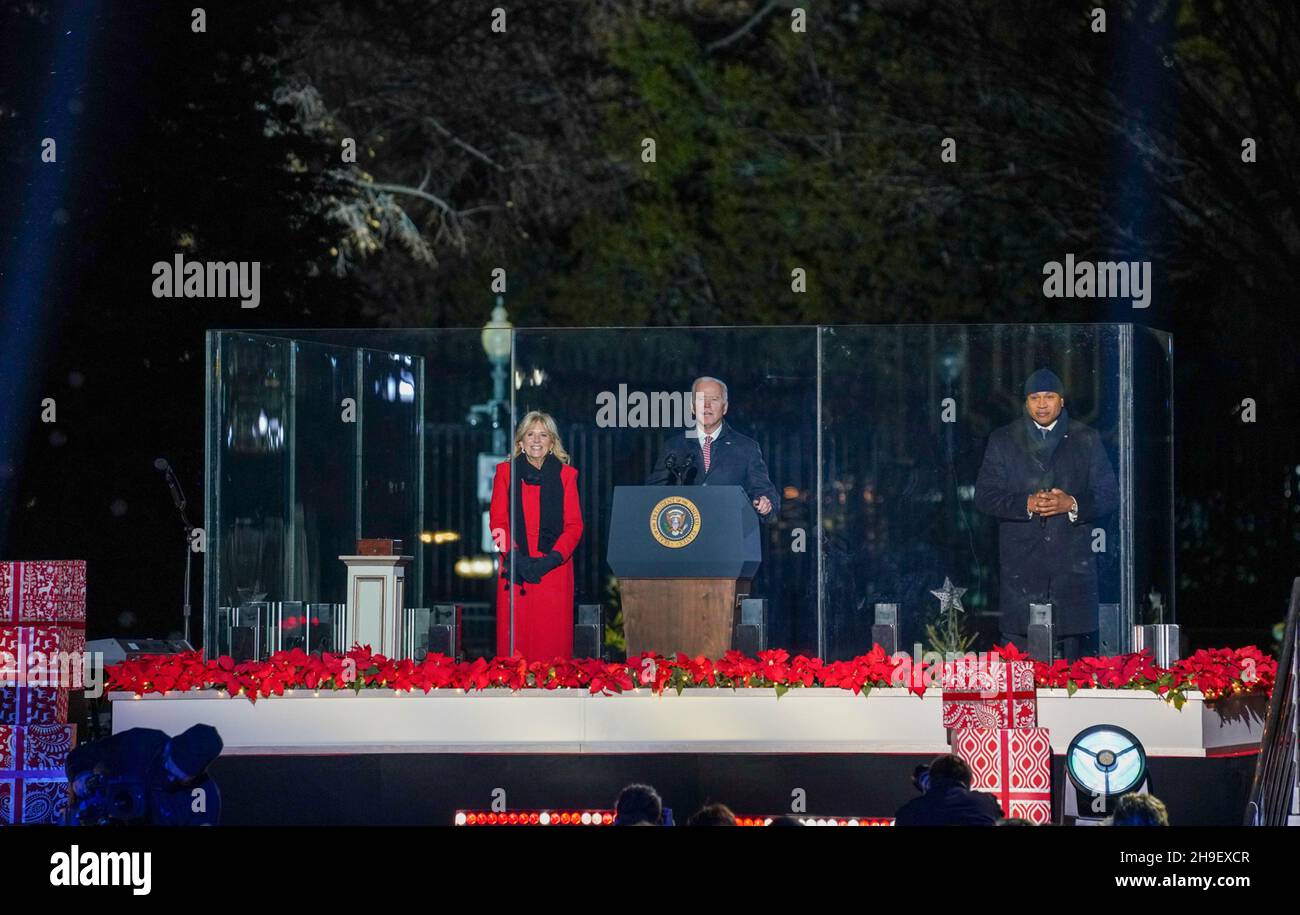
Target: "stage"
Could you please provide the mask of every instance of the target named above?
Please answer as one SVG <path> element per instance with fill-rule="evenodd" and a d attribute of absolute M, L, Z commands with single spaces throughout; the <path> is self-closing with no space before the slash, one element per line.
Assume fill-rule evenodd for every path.
<path fill-rule="evenodd" d="M 787 813 L 795 791 L 803 790 L 808 814 L 886 817 L 915 794 L 909 780 L 913 767 L 949 750 L 938 689 L 919 697 L 905 690 L 876 688 L 866 698 L 841 689 L 793 689 L 778 699 L 773 689 L 693 689 L 657 696 L 643 689 L 610 696 L 574 689 L 411 693 L 294 690 L 255 702 L 211 690 L 166 694 L 111 693 L 114 733 L 139 726 L 176 733 L 197 722 L 212 724 L 221 732 L 226 748 L 213 770 L 225 798 L 223 821 L 230 824 L 451 824 L 456 809 L 489 809 L 499 788 L 509 809 L 608 808 L 622 785 L 639 780 L 654 784 L 682 817 L 708 800 L 727 803 L 740 814 Z M 1063 785 L 1062 756 L 1074 734 L 1094 724 L 1114 724 L 1132 732 L 1147 750 L 1152 791 L 1166 801 L 1182 825 L 1239 824 L 1254 766 L 1266 706 L 1263 694 L 1209 701 L 1193 692 L 1180 710 L 1148 691 L 1039 689 L 1037 694 L 1038 722 L 1052 733 L 1054 819 L 1059 820 Z"/>

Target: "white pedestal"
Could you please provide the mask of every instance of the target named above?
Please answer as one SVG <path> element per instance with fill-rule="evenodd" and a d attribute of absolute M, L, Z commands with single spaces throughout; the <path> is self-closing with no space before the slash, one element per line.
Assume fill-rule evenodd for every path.
<path fill-rule="evenodd" d="M 370 645 L 373 651 L 389 657 L 396 657 L 400 654 L 406 568 L 412 560 L 411 556 L 376 556 L 342 555 L 340 559 L 347 565 L 347 634 L 345 647 L 350 648 L 353 644 Z"/>

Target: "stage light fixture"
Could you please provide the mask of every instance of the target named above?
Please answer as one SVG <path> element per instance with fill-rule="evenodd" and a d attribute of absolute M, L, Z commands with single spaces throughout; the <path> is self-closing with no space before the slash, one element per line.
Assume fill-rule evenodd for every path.
<path fill-rule="evenodd" d="M 456 812 L 453 821 L 455 826 L 613 826 L 615 821 L 615 813 L 611 810 L 589 810 L 511 811 L 501 812 L 460 810 Z M 810 817 L 800 818 L 803 825 L 832 826 L 888 826 L 893 824 L 892 818 L 842 817 Z M 750 827 L 768 826 L 776 819 L 774 815 L 738 815 L 736 817 L 736 825 Z"/>
<path fill-rule="evenodd" d="M 1095 817 L 1109 815 L 1117 798 L 1140 788 L 1147 779 L 1147 761 L 1144 748 L 1134 734 L 1116 725 L 1100 724 L 1084 729 L 1071 740 L 1066 753 L 1065 766 L 1067 776 L 1076 790 L 1076 807 L 1080 818 L 1089 818 L 1085 810 Z M 1094 810 L 1095 799 L 1102 799 L 1104 811 Z"/>

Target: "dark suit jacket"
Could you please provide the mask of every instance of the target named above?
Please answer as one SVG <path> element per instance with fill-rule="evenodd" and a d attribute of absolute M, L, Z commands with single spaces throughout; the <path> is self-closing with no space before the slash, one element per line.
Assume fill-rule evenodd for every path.
<path fill-rule="evenodd" d="M 1097 431 L 1061 414 L 1065 433 L 1046 462 L 1037 457 L 1030 437 L 1032 421 L 1026 415 L 991 433 L 976 484 L 975 499 L 977 509 L 999 519 L 1002 632 L 1010 634 L 1026 634 L 1028 626 L 1028 603 L 1051 601 L 1057 637 L 1097 630 L 1098 595 L 1095 558 L 1092 549 L 1092 529 L 1118 506 L 1118 483 Z M 1059 488 L 1078 500 L 1077 522 L 1063 514 L 1044 519 L 1027 515 L 1027 497 L 1041 488 Z"/>
<path fill-rule="evenodd" d="M 1003 815 L 999 802 L 990 794 L 972 791 L 960 785 L 945 782 L 933 786 L 924 794 L 904 804 L 896 813 L 895 826 L 993 826 Z"/>
<path fill-rule="evenodd" d="M 665 443 L 656 466 L 646 481 L 648 485 L 665 485 L 670 477 L 665 464 L 669 455 L 676 455 L 680 463 L 689 456 L 693 456 L 694 464 L 683 480 L 683 485 L 737 485 L 742 486 L 751 502 L 766 494 L 772 504 L 772 511 L 766 516 L 759 516 L 761 521 L 771 521 L 777 517 L 780 507 L 780 495 L 770 478 L 757 442 L 738 432 L 728 423 L 724 421 L 719 438 L 711 443 L 709 472 L 704 472 L 699 439 L 693 435 L 689 439 L 685 432 L 672 436 Z"/>

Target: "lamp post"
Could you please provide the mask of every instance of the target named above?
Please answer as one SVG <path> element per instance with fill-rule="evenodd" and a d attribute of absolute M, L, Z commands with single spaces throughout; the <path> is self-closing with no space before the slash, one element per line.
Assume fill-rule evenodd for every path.
<path fill-rule="evenodd" d="M 491 400 L 470 406 L 467 421 L 474 428 L 485 420 L 492 426 L 492 452 L 478 454 L 478 497 L 481 504 L 483 521 L 482 550 L 490 554 L 494 551 L 488 513 L 496 464 L 509 458 L 509 368 L 513 342 L 513 326 L 508 319 L 502 296 L 498 296 L 490 320 L 484 325 L 481 335 L 481 345 L 492 367 L 493 393 Z"/>
<path fill-rule="evenodd" d="M 504 456 L 508 450 L 508 430 L 502 421 L 500 411 L 509 409 L 508 388 L 509 365 L 512 347 L 512 325 L 508 320 L 502 297 L 498 296 L 490 319 L 484 327 L 481 336 L 482 346 L 492 365 L 493 398 L 485 404 L 480 405 L 489 416 L 493 427 L 493 450 L 495 454 Z"/>

